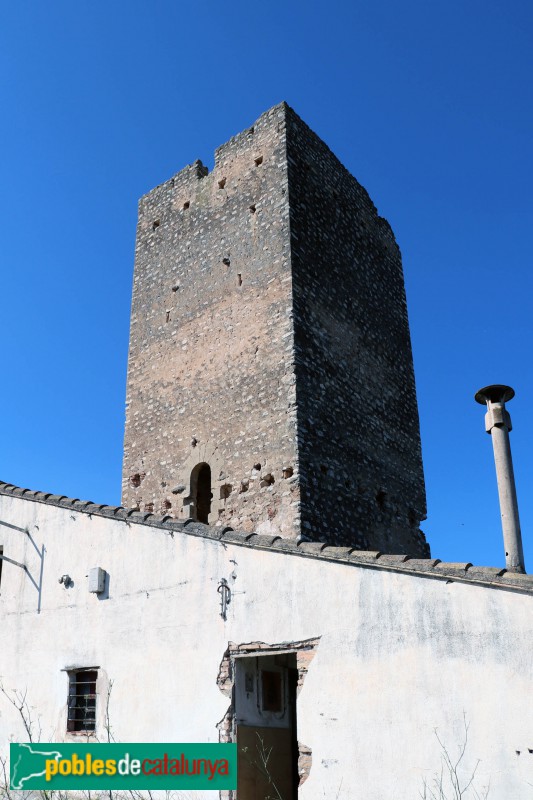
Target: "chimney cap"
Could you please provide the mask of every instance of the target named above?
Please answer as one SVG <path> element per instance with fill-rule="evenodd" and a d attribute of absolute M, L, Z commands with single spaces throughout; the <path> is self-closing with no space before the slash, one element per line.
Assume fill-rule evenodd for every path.
<path fill-rule="evenodd" d="M 515 395 L 514 389 L 506 385 L 494 384 L 495 385 L 490 385 L 479 390 L 475 395 L 475 400 L 480 404 L 485 405 L 489 402 L 503 402 L 510 401 Z"/>

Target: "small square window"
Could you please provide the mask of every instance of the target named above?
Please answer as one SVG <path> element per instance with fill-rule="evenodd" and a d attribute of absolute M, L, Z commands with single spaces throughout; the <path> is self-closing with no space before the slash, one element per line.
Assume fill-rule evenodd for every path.
<path fill-rule="evenodd" d="M 94 732 L 96 727 L 96 692 L 97 670 L 77 670 L 69 671 L 69 683 L 67 732 Z"/>

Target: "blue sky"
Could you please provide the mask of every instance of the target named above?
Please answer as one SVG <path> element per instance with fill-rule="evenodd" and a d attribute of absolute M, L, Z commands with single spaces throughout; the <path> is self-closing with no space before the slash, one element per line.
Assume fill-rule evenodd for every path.
<path fill-rule="evenodd" d="M 388 0 L 312 2 L 272 0 L 268 3 L 161 0 L 21 1 L 0 8 L 1 207 L 0 266 L 2 283 L 0 329 L 3 357 L 3 389 L 0 395 L 0 479 L 24 486 L 109 503 L 119 503 L 127 351 L 137 198 L 198 157 L 211 167 L 215 147 L 252 123 L 265 110 L 284 98 L 321 136 L 369 192 L 382 215 L 390 221 L 403 253 L 415 363 L 428 499 L 428 521 L 423 525 L 436 558 L 503 566 L 504 559 L 490 438 L 484 432 L 483 409 L 472 401 L 475 390 L 491 382 L 512 384 L 518 395 L 509 406 L 514 426 L 512 439 L 527 566 L 533 569 L 532 431 L 528 421 L 533 388 L 531 365 L 532 319 L 532 97 L 533 5 L 529 2 Z"/>

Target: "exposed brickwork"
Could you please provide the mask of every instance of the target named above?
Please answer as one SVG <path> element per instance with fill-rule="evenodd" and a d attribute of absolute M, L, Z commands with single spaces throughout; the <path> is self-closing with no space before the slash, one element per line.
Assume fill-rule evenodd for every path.
<path fill-rule="evenodd" d="M 219 743 L 229 743 L 234 741 L 234 700 L 233 696 L 234 678 L 234 664 L 232 655 L 237 646 L 230 641 L 221 661 L 217 678 L 217 684 L 221 692 L 230 699 L 230 703 L 224 716 L 217 725 L 219 732 Z"/>
<path fill-rule="evenodd" d="M 212 500 L 208 523 L 294 538 L 302 532 L 311 539 L 422 556 L 429 552 L 418 526 L 426 511 L 415 391 L 400 253 L 388 224 L 379 217 L 366 192 L 292 110 L 283 103 L 264 114 L 254 126 L 218 149 L 211 174 L 198 161 L 140 200 L 132 312 L 123 483 L 123 504 L 183 518 L 195 514 L 192 470 L 203 462 L 210 464 Z"/>
<path fill-rule="evenodd" d="M 296 692 L 297 696 L 299 695 L 301 690 L 311 662 L 315 655 L 319 642 L 319 638 L 311 640 L 307 640 L 305 643 L 301 644 L 296 654 L 296 663 L 298 674 L 298 679 Z"/>
<path fill-rule="evenodd" d="M 299 786 L 301 786 L 309 776 L 312 765 L 312 750 L 306 745 L 298 741 L 298 764 Z"/>

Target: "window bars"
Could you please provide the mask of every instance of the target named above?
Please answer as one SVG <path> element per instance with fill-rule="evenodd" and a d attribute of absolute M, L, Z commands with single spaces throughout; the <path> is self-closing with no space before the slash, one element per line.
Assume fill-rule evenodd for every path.
<path fill-rule="evenodd" d="M 77 670 L 69 672 L 69 686 L 67 728 L 67 732 L 94 732 L 96 727 L 96 692 L 97 670 Z"/>

